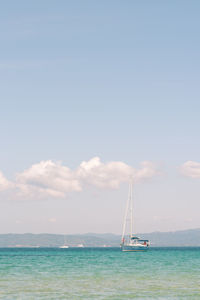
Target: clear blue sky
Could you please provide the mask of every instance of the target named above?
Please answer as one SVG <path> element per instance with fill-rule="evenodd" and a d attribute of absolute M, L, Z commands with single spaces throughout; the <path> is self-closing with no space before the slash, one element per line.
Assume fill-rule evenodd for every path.
<path fill-rule="evenodd" d="M 200 145 L 199 139 L 200 121 L 199 115 L 200 107 L 200 34 L 200 1 L 153 1 L 60 1 L 18 1 L 5 1 L 0 4 L 0 84 L 0 170 L 9 180 L 13 180 L 16 174 L 43 160 L 61 161 L 70 168 L 77 168 L 81 162 L 98 155 L 103 162 L 112 161 L 120 161 L 137 168 L 141 161 L 148 160 L 160 165 L 163 173 L 160 177 L 136 186 L 136 231 L 164 230 L 172 230 L 196 227 L 200 227 L 198 212 L 200 208 L 198 200 L 200 195 L 199 179 L 183 178 L 178 172 L 178 167 L 188 160 L 199 161 Z M 89 190 L 73 194 L 66 199 L 24 200 L 12 199 L 6 194 L 0 194 L 0 206 L 1 232 L 86 232 L 90 231 L 103 232 L 120 232 L 127 186 L 123 185 L 119 190 Z"/>

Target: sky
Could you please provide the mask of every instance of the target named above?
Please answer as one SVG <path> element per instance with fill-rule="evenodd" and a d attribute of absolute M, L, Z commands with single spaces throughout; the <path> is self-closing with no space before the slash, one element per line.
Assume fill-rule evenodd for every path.
<path fill-rule="evenodd" d="M 134 180 L 134 232 L 171 231 L 193 228 L 200 228 L 200 155 L 199 133 L 200 127 L 200 84 L 200 36 L 199 1 L 172 0 L 166 1 L 107 0 L 41 1 L 10 0 L 0 3 L 0 199 L 0 233 L 13 232 L 17 233 L 32 232 L 64 233 L 68 234 L 94 232 L 100 233 L 109 232 L 121 234 L 123 219 L 128 192 L 128 179 L 131 173 Z"/>

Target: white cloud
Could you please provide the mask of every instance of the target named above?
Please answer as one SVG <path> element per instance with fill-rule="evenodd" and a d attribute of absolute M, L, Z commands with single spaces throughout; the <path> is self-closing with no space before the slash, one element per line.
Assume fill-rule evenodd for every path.
<path fill-rule="evenodd" d="M 2 173 L 1 171 L 0 174 L 0 191 L 2 191 L 10 189 L 12 187 L 12 183 L 7 180 Z"/>
<path fill-rule="evenodd" d="M 186 176 L 193 178 L 200 178 L 200 163 L 193 161 L 188 161 L 184 163 L 180 168 L 181 173 Z"/>
<path fill-rule="evenodd" d="M 71 171 L 67 166 L 62 166 L 60 162 L 53 162 L 50 160 L 47 161 L 41 161 L 40 163 L 32 165 L 30 168 L 21 173 L 17 174 L 16 179 L 17 184 L 19 189 L 25 194 L 35 196 L 36 196 L 38 192 L 41 196 L 64 197 L 68 193 L 74 191 L 80 191 L 81 189 L 80 184 L 73 171 Z"/>
<path fill-rule="evenodd" d="M 81 180 L 86 183 L 93 185 L 100 188 L 118 188 L 120 184 L 121 183 L 128 180 L 128 178 L 132 173 L 133 169 L 129 166 L 126 164 L 122 162 L 109 162 L 105 164 L 100 161 L 100 158 L 96 157 L 95 157 L 91 159 L 92 160 L 82 162 L 79 167 L 77 171 L 77 174 L 80 179 Z"/>
<path fill-rule="evenodd" d="M 105 163 L 102 163 L 99 157 L 95 157 L 88 161 L 83 161 L 76 170 L 72 170 L 66 166 L 64 166 L 59 162 L 54 162 L 50 160 L 40 162 L 31 166 L 31 167 L 16 175 L 15 182 L 11 183 L 0 172 L 0 191 L 7 189 L 14 188 L 15 194 L 21 197 L 23 196 L 27 198 L 43 198 L 47 197 L 62 198 L 66 197 L 71 192 L 77 192 L 89 185 L 99 188 L 110 188 L 114 189 L 119 187 L 121 183 L 128 181 L 131 175 L 135 182 L 148 178 L 150 178 L 158 174 L 158 173 L 154 165 L 150 162 L 143 162 L 140 169 L 135 169 L 121 161 L 113 161 Z"/>
<path fill-rule="evenodd" d="M 154 165 L 150 162 L 146 161 L 141 164 L 141 169 L 137 170 L 126 164 L 122 162 L 118 161 L 114 161 L 106 163 L 102 163 L 99 157 L 95 157 L 87 162 L 82 162 L 79 167 L 77 172 L 79 177 L 84 181 L 89 184 L 101 188 L 118 188 L 122 182 L 126 182 L 132 177 L 135 182 L 143 179 L 150 178 L 154 176 L 158 173 Z"/>
<path fill-rule="evenodd" d="M 134 178 L 136 182 L 139 181 L 146 179 L 151 178 L 155 176 L 160 174 L 156 167 L 152 162 L 148 161 L 145 161 L 141 163 L 141 168 L 138 170 L 134 170 L 133 176 L 133 180 Z"/>

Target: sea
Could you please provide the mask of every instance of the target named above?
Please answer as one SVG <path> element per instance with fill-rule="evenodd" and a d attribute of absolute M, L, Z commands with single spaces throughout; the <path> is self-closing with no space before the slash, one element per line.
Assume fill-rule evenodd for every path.
<path fill-rule="evenodd" d="M 200 299 L 200 248 L 151 248 L 146 252 L 121 252 L 120 248 L 70 248 L 66 249 L 50 248 L 0 248 L 0 299 L 74 299 L 113 299 L 117 300 L 130 299 Z"/>

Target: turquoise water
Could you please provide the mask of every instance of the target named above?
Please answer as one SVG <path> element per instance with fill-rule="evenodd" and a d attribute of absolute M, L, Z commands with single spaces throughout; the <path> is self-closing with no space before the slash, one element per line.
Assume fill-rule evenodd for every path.
<path fill-rule="evenodd" d="M 0 299 L 117 299 L 200 299 L 200 248 L 151 248 L 148 252 L 126 253 L 114 248 L 100 249 L 96 248 L 70 249 L 0 249 Z"/>

